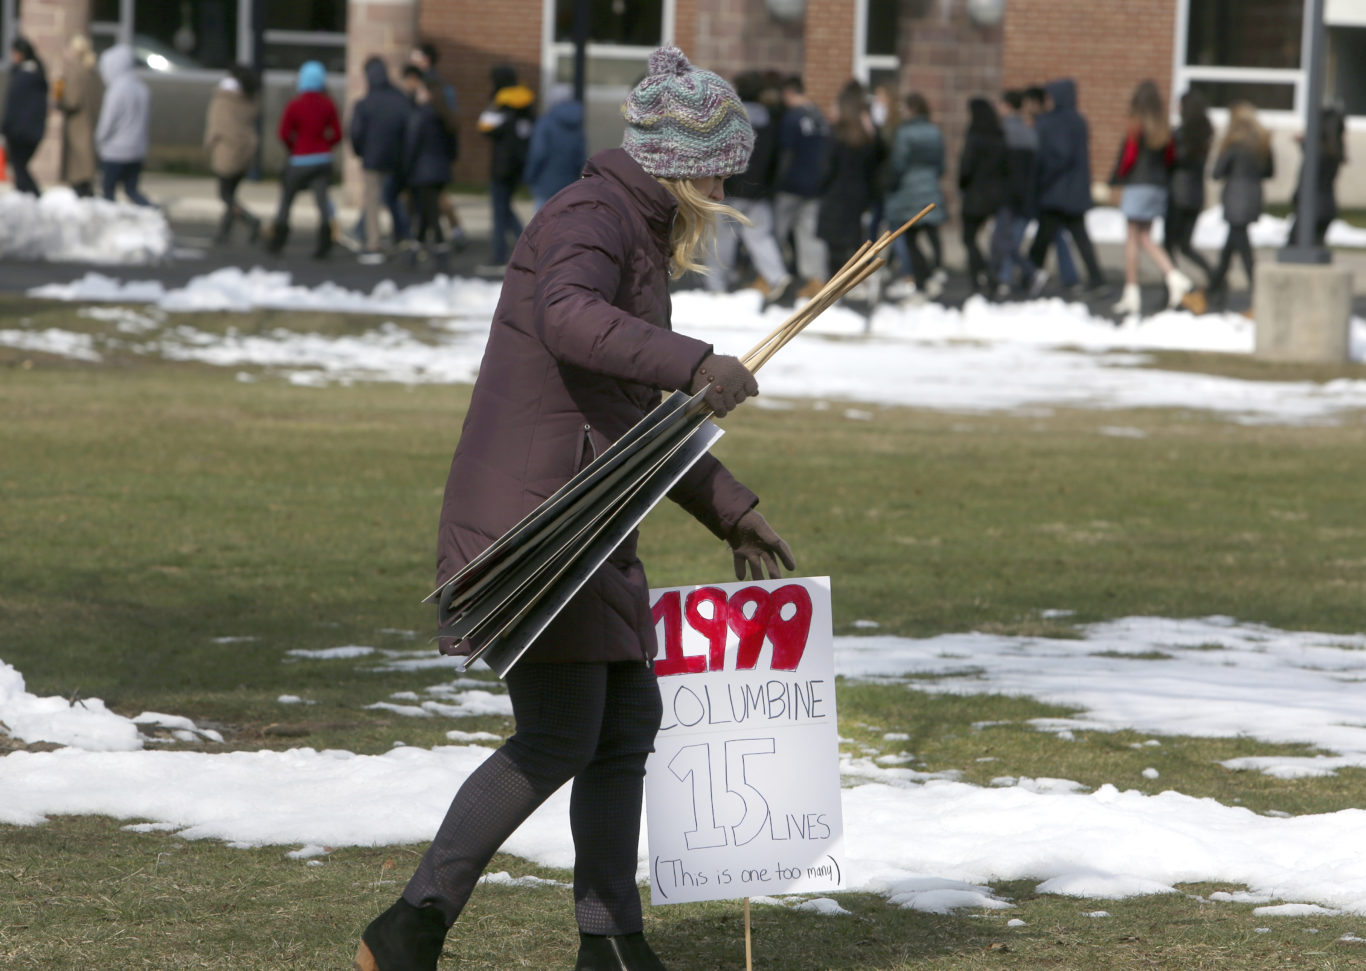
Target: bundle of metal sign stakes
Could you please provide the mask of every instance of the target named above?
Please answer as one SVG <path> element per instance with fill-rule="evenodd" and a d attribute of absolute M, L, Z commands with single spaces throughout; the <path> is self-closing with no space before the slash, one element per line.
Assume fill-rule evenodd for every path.
<path fill-rule="evenodd" d="M 448 638 L 468 649 L 469 660 L 482 659 L 503 678 L 540 633 L 664 496 L 722 435 L 704 401 L 705 391 L 691 396 L 676 390 L 593 462 L 424 600 L 439 604 L 439 638 Z M 755 373 L 819 315 L 885 265 L 882 252 L 934 207 L 928 206 L 901 227 L 863 245 L 823 288 L 740 360 Z"/>

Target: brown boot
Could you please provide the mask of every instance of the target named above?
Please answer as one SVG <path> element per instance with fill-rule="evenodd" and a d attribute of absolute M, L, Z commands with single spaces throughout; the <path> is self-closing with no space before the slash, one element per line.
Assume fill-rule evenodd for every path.
<path fill-rule="evenodd" d="M 801 299 L 811 299 L 815 297 L 825 285 L 823 281 L 813 279 L 809 279 L 798 291 L 796 296 Z"/>
<path fill-rule="evenodd" d="M 436 971 L 447 929 L 446 921 L 442 914 L 432 907 L 415 907 L 401 898 L 366 927 L 354 961 L 354 971 Z"/>

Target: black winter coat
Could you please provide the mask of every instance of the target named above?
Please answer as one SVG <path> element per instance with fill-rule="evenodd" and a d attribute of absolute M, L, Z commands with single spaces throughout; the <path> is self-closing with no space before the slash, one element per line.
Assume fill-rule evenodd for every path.
<path fill-rule="evenodd" d="M 876 185 L 879 165 L 884 151 L 880 140 L 875 135 L 862 145 L 854 145 L 834 138 L 826 189 L 821 198 L 817 223 L 817 234 L 828 244 L 832 255 L 851 256 L 866 237 L 861 217 L 872 205 L 877 196 Z M 832 264 L 831 271 L 839 267 Z"/>
<path fill-rule="evenodd" d="M 1035 126 L 1039 142 L 1037 164 L 1039 209 L 1073 215 L 1083 214 L 1092 207 L 1088 124 L 1077 108 L 1076 84 L 1070 78 L 1049 82 L 1045 88 L 1055 107 L 1039 116 Z"/>
<path fill-rule="evenodd" d="M 28 59 L 16 66 L 11 64 L 9 86 L 6 97 L 4 118 L 0 126 L 0 131 L 14 152 L 25 149 L 30 151 L 40 143 L 46 130 L 48 107 L 48 84 L 44 70 L 38 60 Z"/>
<path fill-rule="evenodd" d="M 960 159 L 958 179 L 962 216 L 979 219 L 993 216 L 1006 200 L 1008 192 L 1007 150 L 1004 135 L 998 132 L 970 131 L 966 135 Z"/>
<path fill-rule="evenodd" d="M 1205 207 L 1205 169 L 1208 158 L 1208 144 L 1201 151 L 1197 151 L 1181 128 L 1177 128 L 1173 134 L 1175 149 L 1175 159 L 1171 174 L 1170 189 L 1170 206 L 1175 209 L 1198 211 Z"/>
<path fill-rule="evenodd" d="M 1256 151 L 1246 145 L 1231 145 L 1222 150 L 1212 172 L 1213 179 L 1225 181 L 1221 199 L 1225 220 L 1232 226 L 1247 226 L 1257 221 L 1263 210 L 1263 181 L 1274 174 L 1273 156 L 1268 152 L 1264 158 Z"/>
<path fill-rule="evenodd" d="M 353 109 L 350 130 L 351 145 L 365 170 L 385 172 L 397 170 L 401 165 L 409 117 L 413 110 L 413 105 L 405 94 L 389 82 L 386 68 L 382 62 L 374 61 L 366 65 L 366 74 L 369 85 L 368 94 L 357 102 Z"/>
<path fill-rule="evenodd" d="M 406 184 L 414 186 L 442 185 L 449 181 L 455 157 L 454 140 L 434 105 L 428 103 L 417 107 L 408 117 L 403 150 L 403 173 Z"/>
<path fill-rule="evenodd" d="M 754 147 L 747 169 L 742 173 L 730 177 L 725 184 L 725 194 L 738 198 L 751 199 L 762 199 L 772 197 L 778 159 L 778 126 L 767 106 L 757 102 L 745 102 L 744 106 L 755 133 Z"/>
<path fill-rule="evenodd" d="M 512 85 L 498 89 L 492 101 L 481 113 L 478 124 L 479 130 L 491 140 L 492 148 L 490 175 L 493 181 L 501 183 L 516 183 L 522 179 L 535 120 L 534 93 L 523 85 Z"/>

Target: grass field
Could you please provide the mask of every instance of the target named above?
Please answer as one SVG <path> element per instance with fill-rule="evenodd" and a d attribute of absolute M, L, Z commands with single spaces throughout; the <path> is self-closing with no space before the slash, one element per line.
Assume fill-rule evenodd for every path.
<path fill-rule="evenodd" d="M 176 712 L 224 732 L 226 748 L 342 748 L 361 753 L 444 743 L 451 721 L 403 719 L 363 705 L 427 682 L 420 674 L 362 672 L 360 662 L 281 664 L 284 650 L 354 644 L 413 647 L 400 631 L 426 631 L 436 515 L 468 388 L 377 385 L 299 389 L 267 376 L 245 383 L 232 371 L 132 357 L 91 365 L 0 348 L 0 658 L 17 667 L 34 694 L 102 698 L 119 713 Z M 832 576 L 837 634 L 870 617 L 882 632 L 918 636 L 965 630 L 1069 636 L 1069 625 L 1133 615 L 1184 617 L 1223 614 L 1291 629 L 1359 632 L 1366 593 L 1366 424 L 1250 428 L 1187 412 L 1083 412 L 974 416 L 879 408 L 868 421 L 800 402 L 790 410 L 740 409 L 716 452 L 764 498 L 762 509 L 795 550 L 802 574 Z M 33 828 L 0 827 L 0 968 L 344 969 L 363 923 L 392 899 L 423 848 L 340 849 L 311 869 L 274 848 L 247 850 L 121 830 L 122 821 L 76 816 Z M 755 967 L 767 969 L 1336 969 L 1366 966 L 1362 918 L 1254 918 L 1250 906 L 1199 900 L 1227 886 L 1185 886 L 1189 894 L 1099 902 L 1035 894 L 1033 882 L 995 886 L 1015 910 L 938 916 L 902 910 L 873 895 L 838 895 L 853 917 L 828 918 L 755 908 Z M 909 733 L 920 768 L 988 781 L 978 758 L 991 748 L 990 775 L 1055 776 L 1093 785 L 1134 779 L 1143 759 L 1129 734 L 1086 733 L 1065 747 L 1023 722 L 1064 711 L 1022 698 L 913 696 L 885 685 L 841 685 L 841 732 L 861 745 L 884 745 L 882 731 Z M 566 889 L 482 887 L 451 937 L 443 968 L 565 968 L 573 965 L 574 923 Z M 1290 781 L 1220 769 L 1217 760 L 1277 750 L 1245 739 L 1171 738 L 1162 780 L 1137 786 L 1308 814 L 1366 805 L 1366 772 Z M 739 902 L 649 908 L 646 929 L 674 971 L 744 967 Z M 655 586 L 728 579 L 728 553 L 677 509 L 661 507 L 643 530 L 642 553 Z M 33 303 L 22 312 L 51 326 L 88 327 L 71 309 Z M 1214 372 L 1249 369 L 1226 358 L 1181 354 L 1170 366 Z M 500 856 L 493 868 L 566 880 L 568 875 Z M 457 727 L 507 733 L 505 719 L 475 717 Z M 275 702 L 288 691 L 317 701 L 303 713 Z M 1256 366 L 1254 378 L 1310 377 L 1299 370 Z M 969 728 L 984 719 L 1009 723 L 986 736 Z M 1065 622 L 1043 615 L 1052 607 L 1075 611 Z M 362 329 L 375 321 L 345 318 L 339 327 Z M 281 325 L 268 314 L 249 326 Z"/>

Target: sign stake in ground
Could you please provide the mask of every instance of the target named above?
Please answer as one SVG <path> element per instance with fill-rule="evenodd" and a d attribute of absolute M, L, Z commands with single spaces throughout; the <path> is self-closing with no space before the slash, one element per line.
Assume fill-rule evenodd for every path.
<path fill-rule="evenodd" d="M 692 396 L 675 391 L 593 462 L 425 599 L 439 605 L 437 637 L 446 651 L 467 654 L 469 662 L 482 658 L 502 678 L 614 550 L 723 433 L 710 418 L 704 391 Z M 863 245 L 813 297 L 746 354 L 742 362 L 755 373 L 783 347 L 828 308 L 887 264 L 880 254 L 935 207 L 931 204 L 899 228 Z"/>

